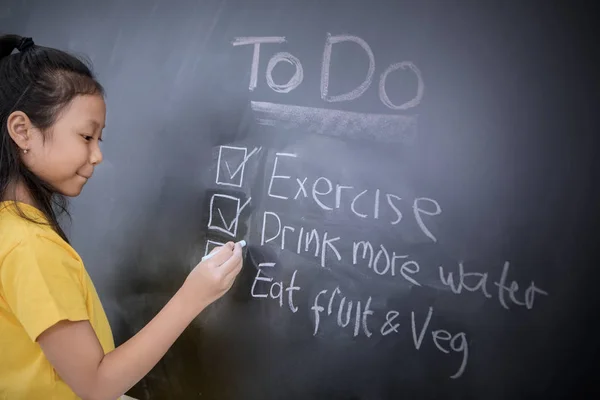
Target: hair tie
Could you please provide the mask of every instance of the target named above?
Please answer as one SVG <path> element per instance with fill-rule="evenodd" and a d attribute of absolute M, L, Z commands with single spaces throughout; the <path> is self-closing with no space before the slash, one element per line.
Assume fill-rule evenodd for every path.
<path fill-rule="evenodd" d="M 24 52 L 33 47 L 35 44 L 31 37 L 26 37 L 21 39 L 20 43 L 18 44 L 17 49 L 20 52 Z"/>

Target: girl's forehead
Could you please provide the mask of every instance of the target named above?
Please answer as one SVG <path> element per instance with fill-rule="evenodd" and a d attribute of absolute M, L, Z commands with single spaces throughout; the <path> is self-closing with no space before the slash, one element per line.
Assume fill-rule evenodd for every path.
<path fill-rule="evenodd" d="M 102 96 L 94 95 L 87 95 L 85 96 L 77 96 L 66 110 L 63 114 L 62 119 L 71 123 L 75 123 L 88 126 L 92 129 L 103 129 L 105 124 L 106 110 L 105 102 Z"/>

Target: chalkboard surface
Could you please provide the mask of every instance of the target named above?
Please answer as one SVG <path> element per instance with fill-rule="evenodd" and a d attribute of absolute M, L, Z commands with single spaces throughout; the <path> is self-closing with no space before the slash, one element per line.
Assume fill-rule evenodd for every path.
<path fill-rule="evenodd" d="M 107 92 L 108 118 L 104 147 L 105 161 L 82 196 L 74 201 L 70 233 L 98 288 L 119 344 L 139 330 L 160 310 L 202 256 L 219 242 L 246 239 L 245 268 L 230 293 L 203 312 L 159 363 L 129 394 L 142 399 L 498 399 L 573 398 L 581 394 L 597 364 L 596 256 L 594 210 L 598 208 L 597 129 L 598 80 L 590 10 L 546 2 L 422 1 L 66 1 L 2 1 L 0 21 L 3 30 L 32 36 L 36 42 L 89 56 Z"/>

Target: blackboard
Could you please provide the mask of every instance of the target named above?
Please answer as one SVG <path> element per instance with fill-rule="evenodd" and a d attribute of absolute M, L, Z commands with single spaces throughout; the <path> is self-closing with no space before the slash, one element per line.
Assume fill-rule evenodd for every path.
<path fill-rule="evenodd" d="M 247 240 L 244 269 L 232 291 L 197 317 L 164 358 L 129 394 L 142 399 L 494 399 L 569 398 L 582 394 L 597 361 L 595 278 L 595 210 L 598 204 L 597 133 L 597 47 L 593 43 L 591 8 L 547 2 L 429 1 L 68 1 L 2 1 L 0 21 L 3 30 L 32 36 L 36 42 L 88 56 L 107 91 L 108 115 L 104 146 L 105 160 L 82 196 L 73 202 L 73 222 L 68 230 L 99 291 L 119 344 L 143 327 L 171 297 L 191 269 L 216 242 Z"/>

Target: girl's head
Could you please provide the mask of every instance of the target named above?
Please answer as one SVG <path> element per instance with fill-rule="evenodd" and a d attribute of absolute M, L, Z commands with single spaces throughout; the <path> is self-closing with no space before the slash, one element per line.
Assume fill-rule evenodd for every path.
<path fill-rule="evenodd" d="M 93 173 L 94 167 L 103 160 L 99 146 L 106 113 L 102 87 L 95 79 L 89 67 L 73 56 L 59 50 L 34 45 L 32 40 L 15 35 L 0 36 L 0 200 L 23 200 L 31 203 L 43 211 L 54 226 L 59 230 L 54 206 L 58 206 L 63 210 L 66 203 L 64 196 L 77 196 Z"/>

